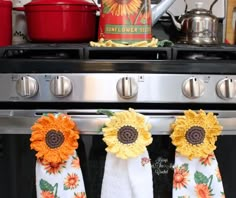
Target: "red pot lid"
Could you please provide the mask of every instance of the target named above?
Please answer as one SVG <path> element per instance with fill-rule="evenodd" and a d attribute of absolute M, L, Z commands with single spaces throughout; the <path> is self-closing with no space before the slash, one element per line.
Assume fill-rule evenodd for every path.
<path fill-rule="evenodd" d="M 94 6 L 98 7 L 91 1 L 87 0 L 33 0 L 33 1 L 25 5 L 28 6 L 34 6 L 51 5 L 83 5 L 90 6 Z"/>
<path fill-rule="evenodd" d="M 12 1 L 6 0 L 0 0 L 0 6 L 12 7 Z"/>

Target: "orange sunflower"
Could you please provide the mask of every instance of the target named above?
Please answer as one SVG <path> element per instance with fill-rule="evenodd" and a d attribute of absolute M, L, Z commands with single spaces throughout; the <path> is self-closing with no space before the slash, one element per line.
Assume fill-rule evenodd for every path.
<path fill-rule="evenodd" d="M 85 192 L 82 192 L 78 193 L 74 193 L 74 198 L 86 198 L 86 193 Z"/>
<path fill-rule="evenodd" d="M 79 138 L 79 134 L 75 127 L 75 123 L 67 116 L 60 114 L 57 117 L 52 114 L 48 114 L 47 116 L 43 116 L 37 120 L 37 121 L 32 127 L 32 135 L 30 139 L 31 143 L 31 149 L 37 150 L 36 157 L 38 158 L 42 158 L 48 162 L 54 163 L 58 163 L 67 160 L 69 156 L 73 154 L 74 150 L 78 147 L 77 139 Z"/>
<path fill-rule="evenodd" d="M 182 167 L 176 167 L 174 170 L 173 182 L 173 186 L 176 190 L 178 189 L 182 189 L 180 188 L 186 187 L 186 186 L 188 182 L 188 178 L 189 174 L 188 169 L 187 171 L 184 167 L 180 166 Z"/>
<path fill-rule="evenodd" d="M 212 198 L 211 193 L 210 195 L 210 190 L 206 184 L 197 184 L 195 187 L 196 195 L 197 193 L 197 198 Z"/>
<path fill-rule="evenodd" d="M 42 191 L 41 193 L 41 197 L 39 198 L 55 198 L 52 192 L 46 191 Z"/>
<path fill-rule="evenodd" d="M 200 158 L 200 162 L 206 166 L 209 165 L 211 165 L 213 159 L 214 160 L 215 160 L 215 156 L 212 152 L 212 154 L 210 154 L 205 158 Z"/>
<path fill-rule="evenodd" d="M 60 173 L 63 168 L 65 168 L 66 164 L 66 161 L 63 161 L 58 163 L 48 162 L 45 160 L 41 160 L 41 164 L 45 167 L 44 168 L 47 172 L 47 173 L 51 174 L 55 174 Z"/>
<path fill-rule="evenodd" d="M 140 7 L 142 2 L 140 1 L 142 0 L 103 0 L 103 3 L 104 9 L 108 9 L 111 14 L 117 16 L 125 16 L 134 14 L 138 13 Z"/>
<path fill-rule="evenodd" d="M 78 175 L 74 173 L 70 174 L 68 172 L 68 174 L 64 181 L 64 189 L 75 189 L 79 184 L 79 179 Z"/>
<path fill-rule="evenodd" d="M 80 161 L 78 157 L 74 157 L 73 155 L 72 164 L 71 162 L 72 167 L 77 168 L 79 169 L 80 167 Z"/>

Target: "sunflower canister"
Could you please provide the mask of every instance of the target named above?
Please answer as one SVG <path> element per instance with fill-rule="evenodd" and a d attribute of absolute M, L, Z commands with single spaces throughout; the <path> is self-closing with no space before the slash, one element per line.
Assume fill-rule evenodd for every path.
<path fill-rule="evenodd" d="M 136 112 L 132 109 L 114 113 L 102 129 L 104 135 L 103 139 L 107 146 L 106 150 L 107 152 L 103 180 L 102 185 L 101 198 L 142 198 L 146 197 L 151 198 L 153 197 L 153 186 L 151 165 L 149 155 L 146 146 L 152 143 L 152 139 L 150 131 L 151 125 L 146 120 L 145 116 Z"/>
<path fill-rule="evenodd" d="M 152 26 L 151 9 L 150 0 L 102 0 L 101 5 L 101 12 L 99 22 L 98 39 L 104 39 L 105 41 L 110 40 L 120 43 L 129 44 L 140 41 L 146 41 L 150 42 L 152 38 L 152 34 L 151 30 Z"/>
<path fill-rule="evenodd" d="M 184 116 L 177 117 L 175 122 L 173 123 L 171 136 L 172 142 L 176 147 L 176 152 L 174 168 L 173 185 L 173 197 L 180 198 L 190 198 L 194 197 L 199 198 L 224 198 L 225 196 L 221 177 L 216 157 L 213 152 L 216 148 L 215 142 L 217 141 L 217 136 L 221 135 L 222 128 L 213 113 L 206 113 L 202 110 L 197 112 L 189 110 L 184 112 Z"/>
<path fill-rule="evenodd" d="M 36 167 L 36 184 L 37 198 L 86 198 L 85 190 L 82 173 L 80 166 L 80 161 L 77 155 L 76 151 L 78 144 L 79 133 L 74 122 L 73 122 L 69 116 L 62 114 L 52 115 L 54 114 L 49 114 L 43 116 L 36 121 L 32 127 L 32 134 L 30 139 L 31 143 L 31 149 L 35 149 L 37 158 Z"/>

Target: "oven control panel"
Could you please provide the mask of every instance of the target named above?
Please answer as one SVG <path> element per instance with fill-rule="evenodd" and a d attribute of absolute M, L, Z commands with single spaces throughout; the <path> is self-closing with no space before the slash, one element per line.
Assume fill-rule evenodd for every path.
<path fill-rule="evenodd" d="M 59 74 L 0 74 L 0 90 L 2 94 L 0 96 L 0 101 L 18 101 L 41 102 L 134 102 L 157 103 L 188 103 L 192 102 L 207 103 L 236 103 L 236 76 L 210 75 L 168 74 L 146 74 L 124 73 L 90 73 L 72 74 L 66 73 L 62 74 L 58 73 Z"/>

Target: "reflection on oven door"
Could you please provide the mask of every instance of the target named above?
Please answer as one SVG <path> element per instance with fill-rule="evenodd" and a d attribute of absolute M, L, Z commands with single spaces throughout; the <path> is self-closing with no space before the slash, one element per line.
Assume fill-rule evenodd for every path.
<path fill-rule="evenodd" d="M 35 164 L 36 160 L 34 151 L 30 150 L 30 135 L 0 135 L 0 192 L 2 198 L 36 198 L 35 177 Z M 106 157 L 105 144 L 102 140 L 102 135 L 81 135 L 77 152 L 80 158 L 80 162 L 82 170 L 87 194 L 87 198 L 100 198 L 105 161 Z M 175 156 L 175 147 L 171 144 L 171 140 L 168 135 L 154 135 L 152 144 L 148 146 L 149 155 L 151 159 L 153 178 L 154 198 L 172 198 L 172 189 L 173 167 Z M 234 178 L 236 178 L 236 158 L 235 160 L 236 150 L 235 144 L 236 140 L 236 136 L 228 135 L 220 136 L 217 143 L 217 149 L 215 152 L 221 172 L 226 197 L 236 197 L 236 191 L 234 191 Z"/>

